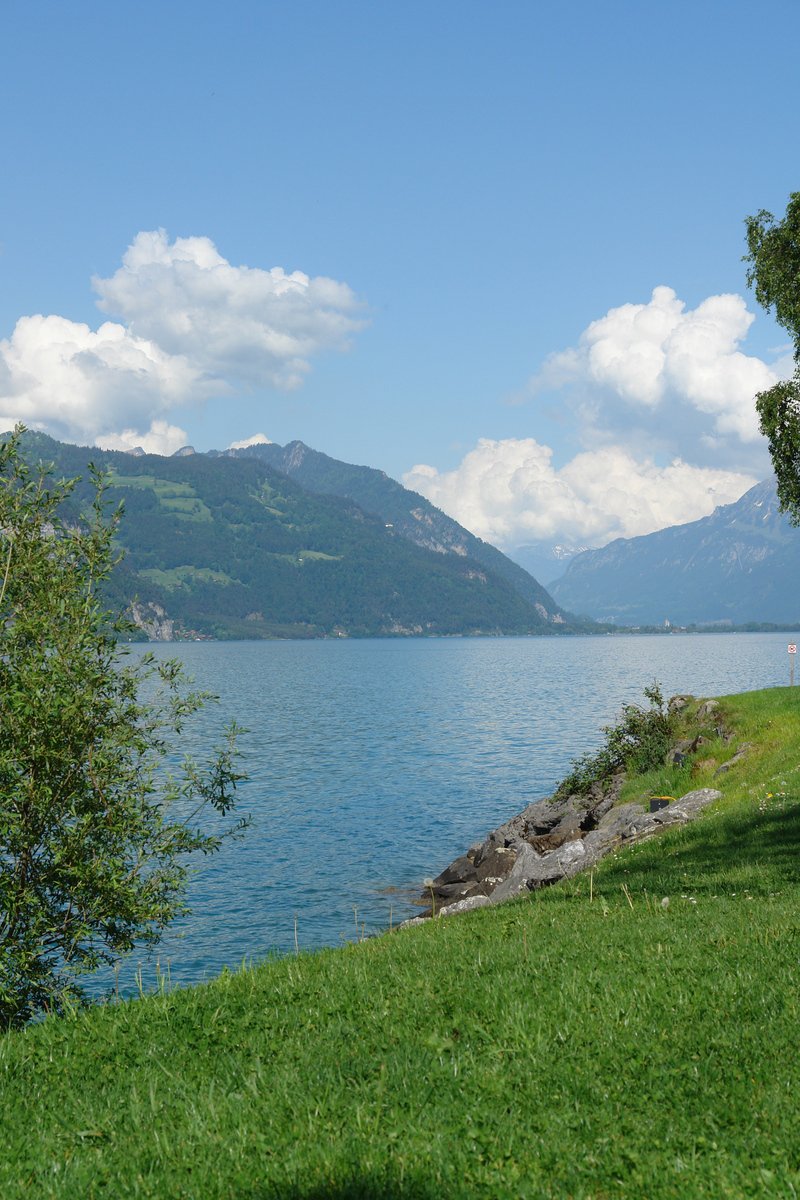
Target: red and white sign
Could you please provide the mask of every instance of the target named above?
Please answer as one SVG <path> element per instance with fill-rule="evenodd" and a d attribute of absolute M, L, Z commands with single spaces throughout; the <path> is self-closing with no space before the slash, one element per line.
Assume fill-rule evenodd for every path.
<path fill-rule="evenodd" d="M 788 654 L 797 654 L 797 644 L 788 644 Z"/>

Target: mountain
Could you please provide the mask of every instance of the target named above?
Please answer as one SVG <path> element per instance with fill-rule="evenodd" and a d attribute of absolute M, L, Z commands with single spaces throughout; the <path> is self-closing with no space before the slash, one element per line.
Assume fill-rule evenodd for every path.
<path fill-rule="evenodd" d="M 573 611 L 590 614 L 598 620 L 627 624 L 664 624 L 773 622 L 778 624 L 800 622 L 800 533 L 779 510 L 774 479 L 755 486 L 734 503 L 718 507 L 711 515 L 700 520 L 631 539 L 617 539 L 601 549 L 587 551 L 574 557 L 563 577 L 550 586 L 556 600 Z"/>
<path fill-rule="evenodd" d="M 438 554 L 470 559 L 508 582 L 521 597 L 535 607 L 543 621 L 559 625 L 569 619 L 546 589 L 523 568 L 490 544 L 475 536 L 420 495 L 404 487 L 382 471 L 337 460 L 310 448 L 300 441 L 294 441 L 284 446 L 273 443 L 257 444 L 238 450 L 226 451 L 227 455 L 265 462 L 287 475 L 308 491 L 321 495 L 338 496 L 353 501 L 365 511 L 378 517 L 403 539 Z"/>
<path fill-rule="evenodd" d="M 548 581 L 546 587 L 551 590 L 551 581 L 561 577 L 565 573 L 572 558 L 586 550 L 587 546 L 574 546 L 542 540 L 519 545 L 509 552 L 509 556 L 529 573 L 537 578 Z"/>
<path fill-rule="evenodd" d="M 125 513 L 118 537 L 126 555 L 111 584 L 114 602 L 133 602 L 137 621 L 151 636 L 296 637 L 432 634 L 522 634 L 550 632 L 567 628 L 520 594 L 509 581 L 465 553 L 440 553 L 402 538 L 390 523 L 340 496 L 315 494 L 259 458 L 196 454 L 189 447 L 173 457 L 103 451 L 66 445 L 41 434 L 26 434 L 27 457 L 53 463 L 58 474 L 84 477 L 89 460 L 111 473 L 110 500 L 124 499 Z M 67 519 L 75 519 L 92 492 L 84 479 L 71 499 Z"/>

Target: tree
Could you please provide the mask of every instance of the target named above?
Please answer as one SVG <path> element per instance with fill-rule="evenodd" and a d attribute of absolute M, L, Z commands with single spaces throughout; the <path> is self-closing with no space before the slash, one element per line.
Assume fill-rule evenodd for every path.
<path fill-rule="evenodd" d="M 119 640 L 132 628 L 120 612 L 108 611 L 102 590 L 119 558 L 113 544 L 122 509 L 109 513 L 106 478 L 90 466 L 94 500 L 86 513 L 68 521 L 63 511 L 79 480 L 54 480 L 47 466 L 29 467 L 23 454 L 21 426 L 0 445 L 0 1027 L 20 1026 L 40 1012 L 59 1011 L 86 998 L 78 977 L 114 961 L 138 943 L 153 944 L 185 906 L 184 896 L 191 854 L 211 852 L 245 824 L 229 818 L 238 781 L 235 725 L 203 768 L 186 759 L 174 775 L 164 765 L 187 721 L 211 698 L 190 689 L 178 663 L 129 653 Z"/>
<path fill-rule="evenodd" d="M 792 336 L 796 366 L 794 376 L 757 395 L 756 404 L 762 433 L 768 438 L 769 449 L 777 479 L 779 503 L 793 524 L 800 525 L 800 192 L 791 193 L 784 220 L 779 221 L 765 209 L 745 220 L 748 252 L 744 260 L 750 264 L 747 274 L 748 286 L 754 286 L 756 299 L 768 311 L 774 310 L 776 319 Z"/>

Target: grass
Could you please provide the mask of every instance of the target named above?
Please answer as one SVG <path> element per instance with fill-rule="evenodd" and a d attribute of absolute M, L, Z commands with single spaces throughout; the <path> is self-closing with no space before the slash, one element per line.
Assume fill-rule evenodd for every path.
<path fill-rule="evenodd" d="M 746 739 L 755 749 L 721 778 L 725 799 L 694 823 L 606 860 L 588 876 L 513 904 L 436 922 L 333 951 L 284 958 L 193 988 L 88 1011 L 0 1038 L 0 1195 L 4 1197 L 123 1197 L 336 1200 L 359 1197 L 455 1200 L 474 1197 L 647 1198 L 795 1197 L 800 1191 L 800 1068 L 797 1051 L 800 938 L 800 698 L 783 689 L 728 698 L 723 705 L 736 740 L 712 745 L 720 761 Z M 628 785 L 645 795 L 651 780 Z M 702 787 L 708 764 L 690 782 Z"/>
<path fill-rule="evenodd" d="M 139 573 L 140 577 L 147 579 L 170 591 L 189 585 L 196 581 L 226 585 L 238 582 L 223 572 L 214 570 L 210 568 L 200 568 L 190 565 L 186 565 L 168 569 L 154 568 L 143 569 Z"/>
<path fill-rule="evenodd" d="M 127 476 L 114 473 L 111 480 L 113 488 L 129 488 L 153 491 L 161 506 L 182 518 L 194 521 L 208 522 L 212 520 L 211 510 L 197 495 L 191 484 L 161 479 L 155 476 L 143 475 Z"/>
<path fill-rule="evenodd" d="M 339 561 L 344 557 L 341 555 L 332 555 L 320 551 L 306 550 L 300 550 L 297 557 L 302 561 L 308 560 L 311 561 Z"/>

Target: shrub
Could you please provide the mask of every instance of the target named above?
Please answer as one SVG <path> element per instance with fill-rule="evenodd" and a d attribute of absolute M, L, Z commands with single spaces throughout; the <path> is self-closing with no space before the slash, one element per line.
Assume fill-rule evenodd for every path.
<path fill-rule="evenodd" d="M 621 716 L 616 724 L 604 727 L 605 742 L 598 752 L 581 756 L 573 762 L 570 772 L 559 785 L 556 795 L 586 794 L 595 783 L 605 783 L 622 770 L 638 774 L 662 765 L 674 738 L 676 717 L 666 706 L 659 685 L 655 682 L 644 689 L 644 694 L 649 703 L 648 709 L 635 704 L 624 704 Z"/>
<path fill-rule="evenodd" d="M 47 467 L 29 468 L 22 455 L 20 426 L 0 447 L 0 895 L 0 1027 L 18 1026 L 44 1011 L 58 1011 L 85 998 L 78 977 L 116 959 L 138 943 L 156 943 L 166 926 L 183 910 L 188 857 L 195 851 L 209 853 L 244 823 L 226 821 L 241 774 L 236 770 L 236 727 L 203 768 L 185 760 L 176 777 L 166 773 L 163 762 L 186 723 L 210 697 L 188 690 L 178 662 L 157 662 L 149 654 L 125 663 L 120 638 L 131 628 L 121 614 L 107 611 L 102 590 L 118 558 L 112 544 L 122 510 L 108 513 L 104 478 L 92 470 L 95 497 L 88 512 L 68 523 L 62 509 L 78 480 L 54 481 Z M 213 833 L 203 829 L 200 818 L 211 809 L 217 814 Z"/>

